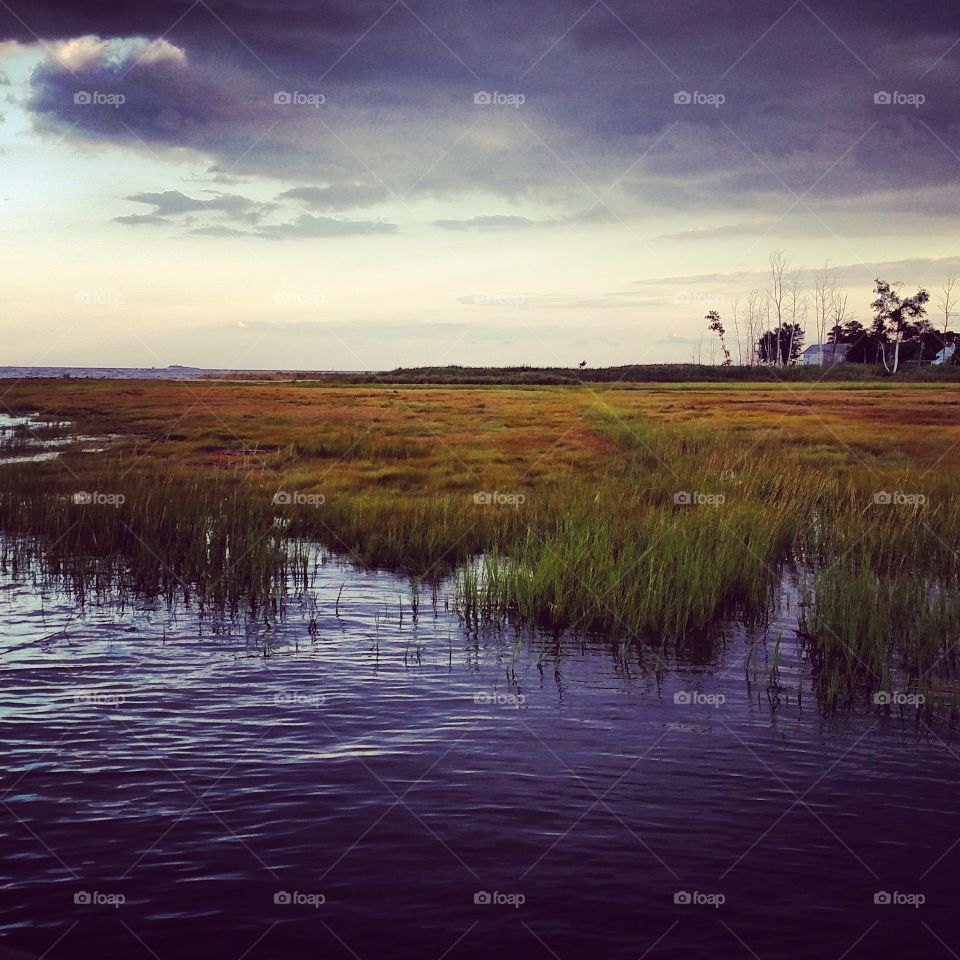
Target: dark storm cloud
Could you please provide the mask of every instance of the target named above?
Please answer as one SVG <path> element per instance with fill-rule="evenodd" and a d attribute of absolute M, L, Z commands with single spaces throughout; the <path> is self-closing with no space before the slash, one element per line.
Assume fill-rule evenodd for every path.
<path fill-rule="evenodd" d="M 269 2 L 72 4 L 42 1 L 14 8 L 30 30 L 0 7 L 0 36 L 49 41 L 90 35 L 141 40 L 79 45 L 73 58 L 48 58 L 34 73 L 30 104 L 38 126 L 86 139 L 161 152 L 188 149 L 211 159 L 221 174 L 272 176 L 293 185 L 284 197 L 319 213 L 372 205 L 390 194 L 452 196 L 481 191 L 518 201 L 531 198 L 554 205 L 558 219 L 589 206 L 622 217 L 652 209 L 695 210 L 750 207 L 739 223 L 776 213 L 777 205 L 810 191 L 823 200 L 861 196 L 876 190 L 935 190 L 957 179 L 960 145 L 954 91 L 960 80 L 960 22 L 954 2 L 908 4 L 903 0 L 857 0 L 837 5 L 742 0 L 734 5 L 697 0 L 636 4 L 559 0 L 548 5 L 490 0 L 481 3 Z M 76 92 L 122 93 L 126 101 L 115 108 L 73 102 Z M 279 92 L 324 97 L 322 105 L 273 102 Z M 474 103 L 475 92 L 524 97 L 522 105 L 495 99 Z M 913 208 L 892 198 L 887 209 L 907 213 Z"/>
<path fill-rule="evenodd" d="M 843 37 L 870 23 L 892 36 L 913 32 L 942 32 L 956 20 L 956 5 L 950 0 L 931 0 L 919 5 L 900 0 L 847 0 L 841 5 L 746 0 L 720 5 L 708 0 L 673 0 L 669 3 L 632 5 L 612 0 L 591 10 L 580 0 L 554 0 L 550 5 L 493 0 L 454 6 L 439 0 L 419 0 L 412 9 L 451 42 L 482 33 L 508 44 L 512 38 L 533 32 L 553 41 L 580 19 L 564 40 L 587 48 L 630 42 L 630 30 L 650 43 L 675 44 L 680 33 L 695 47 L 709 36 L 723 37 L 744 47 L 784 16 L 817 16 Z M 217 25 L 221 31 L 229 27 L 256 50 L 280 38 L 300 37 L 309 41 L 320 35 L 352 37 L 393 13 L 391 0 L 214 0 L 194 4 L 193 0 L 161 0 L 147 4 L 132 0 L 12 0 L 0 16 L 0 39 L 60 39 L 91 32 L 103 36 L 158 35 L 169 31 L 204 35 Z"/>
<path fill-rule="evenodd" d="M 29 43 L 38 37 L 47 40 L 62 39 L 87 34 L 96 34 L 103 37 L 123 37 L 137 34 L 151 36 L 180 32 L 194 36 L 218 36 L 229 30 L 235 31 L 254 47 L 284 36 L 315 35 L 320 32 L 336 35 L 364 29 L 387 5 L 359 0 L 315 3 L 307 0 L 234 0 L 227 2 L 196 3 L 192 0 L 169 0 L 147 3 L 131 0 L 56 0 L 50 2 L 31 0 L 29 3 L 16 2 L 0 7 L 0 39 L 14 39 Z"/>
<path fill-rule="evenodd" d="M 228 139 L 234 131 L 265 116 L 267 102 L 254 77 L 224 65 L 188 57 L 184 50 L 164 40 L 137 39 L 109 43 L 90 36 L 67 42 L 38 66 L 31 80 L 31 95 L 27 103 L 41 128 L 68 125 L 92 139 L 125 141 L 129 144 L 207 150 L 219 139 Z"/>

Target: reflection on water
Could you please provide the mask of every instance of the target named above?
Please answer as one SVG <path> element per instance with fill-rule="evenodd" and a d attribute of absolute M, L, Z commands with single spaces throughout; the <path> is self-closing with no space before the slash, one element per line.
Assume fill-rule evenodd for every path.
<path fill-rule="evenodd" d="M 929 729 L 912 715 L 859 710 L 825 720 L 809 695 L 809 668 L 795 639 L 796 595 L 786 591 L 781 609 L 763 635 L 737 631 L 667 670 L 637 647 L 615 649 L 603 642 L 465 629 L 440 596 L 412 618 L 407 583 L 394 576 L 319 565 L 310 592 L 292 598 L 280 623 L 211 628 L 188 609 L 76 607 L 67 595 L 8 580 L 0 594 L 0 722 L 6 747 L 0 794 L 2 942 L 52 959 L 87 955 L 202 958 L 519 956 L 542 957 L 841 957 L 947 954 L 936 938 L 958 950 L 950 877 L 958 867 L 957 748 L 947 724 Z"/>
<path fill-rule="evenodd" d="M 38 414 L 14 415 L 0 412 L 0 464 L 8 464 L 47 461 L 57 459 L 62 451 L 68 450 L 89 453 L 102 453 L 108 444 L 120 438 L 114 435 L 88 436 L 77 434 L 73 422 L 41 420 Z"/>

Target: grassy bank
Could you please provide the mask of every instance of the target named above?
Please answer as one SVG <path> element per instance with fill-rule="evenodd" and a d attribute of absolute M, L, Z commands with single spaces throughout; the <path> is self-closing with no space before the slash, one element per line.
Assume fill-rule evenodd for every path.
<path fill-rule="evenodd" d="M 210 379 L 238 381 L 310 382 L 322 385 L 458 385 L 547 386 L 554 385 L 700 383 L 811 383 L 823 382 L 960 383 L 960 367 L 906 366 L 893 377 L 880 365 L 845 364 L 832 367 L 802 366 L 779 367 L 762 365 L 746 366 L 727 366 L 692 364 L 637 364 L 611 367 L 584 368 L 546 367 L 471 367 L 457 366 L 398 368 L 388 371 L 333 372 L 329 371 L 235 371 L 228 373 L 210 373 Z"/>
<path fill-rule="evenodd" d="M 823 699 L 837 703 L 878 692 L 920 688 L 952 697 L 960 610 L 959 493 L 960 392 L 951 386 L 861 383 L 660 385 L 638 388 L 389 388 L 34 380 L 11 385 L 2 398 L 7 409 L 74 421 L 85 434 L 120 434 L 124 439 L 102 454 L 67 453 L 57 462 L 0 465 L 0 526 L 11 536 L 3 562 L 12 570 L 40 547 L 49 571 L 85 591 L 151 592 L 228 613 L 276 616 L 288 573 L 302 572 L 304 560 L 290 544 L 313 539 L 362 563 L 387 565 L 429 582 L 456 570 L 458 601 L 465 618 L 606 633 L 666 659 L 726 617 L 762 622 L 786 564 L 799 571 L 806 585 L 805 625 Z M 114 496 L 113 503 L 74 503 L 77 490 Z"/>

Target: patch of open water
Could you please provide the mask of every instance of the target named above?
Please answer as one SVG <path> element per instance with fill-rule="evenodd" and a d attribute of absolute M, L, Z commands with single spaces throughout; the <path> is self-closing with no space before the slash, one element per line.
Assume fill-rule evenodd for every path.
<path fill-rule="evenodd" d="M 293 599 L 280 625 L 215 632 L 192 613 L 149 604 L 123 611 L 107 606 L 77 610 L 70 596 L 26 582 L 4 582 L 0 591 L 0 727 L 5 748 L 0 787 L 0 942 L 53 960 L 89 955 L 173 958 L 426 957 L 767 957 L 819 958 L 944 954 L 959 947 L 953 881 L 960 862 L 957 746 L 950 731 L 864 710 L 826 719 L 809 694 L 809 668 L 794 638 L 795 600 L 788 591 L 767 636 L 783 635 L 779 685 L 806 693 L 772 704 L 745 679 L 772 656 L 772 642 L 736 629 L 702 656 L 659 677 L 636 657 L 617 657 L 603 640 L 556 643 L 553 637 L 524 637 L 516 648 L 513 632 L 468 630 L 442 603 L 411 619 L 406 580 L 326 563 L 318 568 L 310 598 Z"/>

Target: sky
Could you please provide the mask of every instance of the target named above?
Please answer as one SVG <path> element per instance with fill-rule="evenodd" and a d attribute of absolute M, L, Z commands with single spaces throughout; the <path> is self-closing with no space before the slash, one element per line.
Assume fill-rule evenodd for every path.
<path fill-rule="evenodd" d="M 764 290 L 770 252 L 782 250 L 807 286 L 825 263 L 849 292 L 849 310 L 867 322 L 874 276 L 936 290 L 960 264 L 960 10 L 954 0 L 850 0 L 841 4 L 731 0 L 507 2 L 503 0 L 119 0 L 0 0 L 0 364 L 376 370 L 425 364 L 554 365 L 678 362 L 713 357 L 703 314 L 717 308 L 728 323 L 753 289 Z"/>

